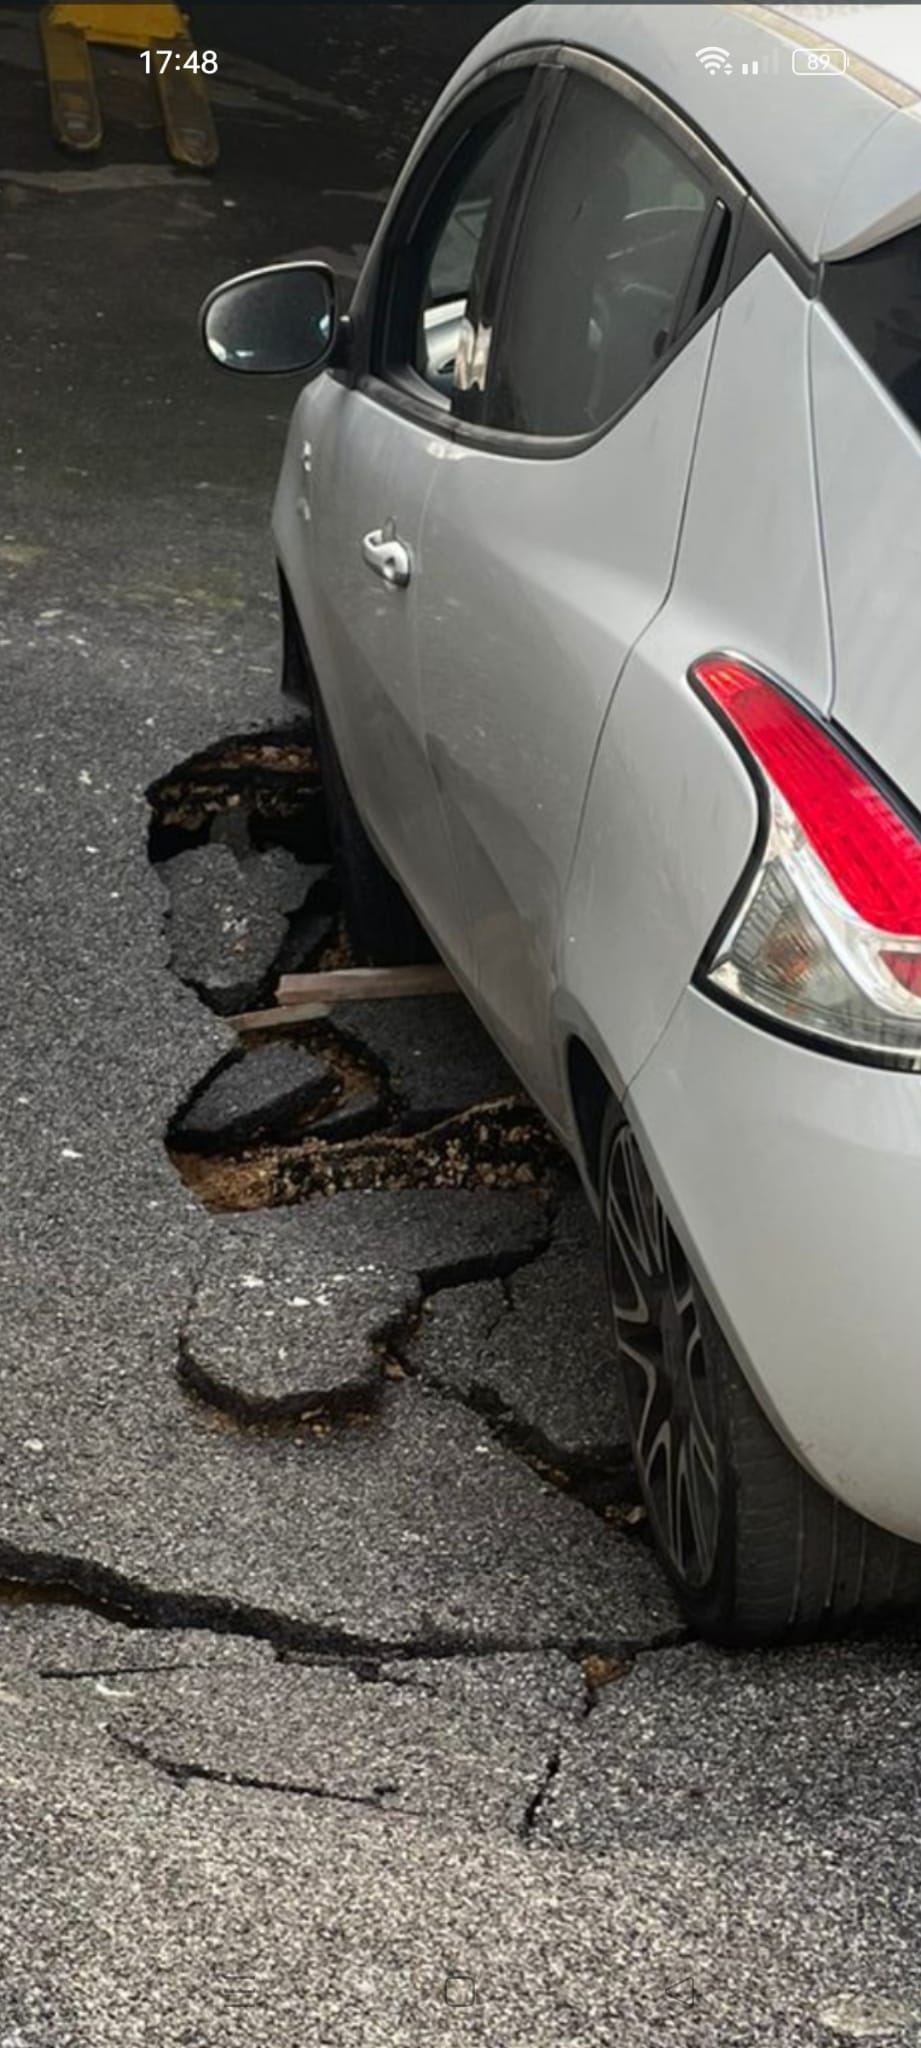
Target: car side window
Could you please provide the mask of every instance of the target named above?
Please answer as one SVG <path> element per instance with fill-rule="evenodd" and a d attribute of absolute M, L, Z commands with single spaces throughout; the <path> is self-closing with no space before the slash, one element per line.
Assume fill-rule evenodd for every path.
<path fill-rule="evenodd" d="M 458 140 L 396 256 L 390 287 L 390 311 L 385 338 L 385 370 L 399 374 L 409 368 L 449 404 L 456 388 L 459 349 L 469 354 L 472 332 L 468 316 L 478 274 L 478 267 L 496 208 L 505 202 L 520 146 L 519 115 L 530 75 L 522 73 L 497 105 L 493 94 L 490 107 Z"/>
<path fill-rule="evenodd" d="M 501 303 L 486 398 L 485 420 L 492 427 L 534 436 L 580 436 L 605 426 L 642 391 L 674 337 L 689 276 L 708 216 L 711 192 L 707 179 L 659 127 L 627 99 L 579 72 L 569 74 L 530 193 Z"/>

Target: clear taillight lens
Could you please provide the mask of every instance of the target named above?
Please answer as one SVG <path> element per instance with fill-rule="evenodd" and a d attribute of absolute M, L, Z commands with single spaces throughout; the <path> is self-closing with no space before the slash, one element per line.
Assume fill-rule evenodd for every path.
<path fill-rule="evenodd" d="M 921 838 L 902 812 L 825 725 L 773 683 L 737 658 L 715 655 L 696 662 L 688 673 L 693 687 L 726 726 L 747 761 L 762 795 L 764 822 L 760 854 L 746 894 L 712 944 L 702 974 L 703 981 L 743 1005 L 807 1036 L 902 1063 L 921 1064 Z"/>

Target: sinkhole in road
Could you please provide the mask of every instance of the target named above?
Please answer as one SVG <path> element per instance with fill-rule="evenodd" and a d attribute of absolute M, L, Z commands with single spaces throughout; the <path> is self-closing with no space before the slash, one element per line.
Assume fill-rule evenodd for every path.
<path fill-rule="evenodd" d="M 166 1142 L 177 1171 L 205 1206 L 220 1213 L 266 1208 L 342 1191 L 423 1187 L 543 1187 L 563 1159 L 543 1119 L 496 1056 L 459 996 L 351 1004 L 321 1020 L 272 1028 L 238 1029 L 237 1046 L 170 1117 Z M 168 771 L 150 787 L 149 855 L 167 886 L 171 966 L 213 1010 L 233 1017 L 270 999 L 278 973 L 341 966 L 351 958 L 340 915 L 318 772 L 308 726 L 295 726 L 221 740 Z"/>
<path fill-rule="evenodd" d="M 610 1523 L 633 1529 L 641 1519 L 622 1432 L 609 1442 L 560 1433 L 497 1372 L 472 1373 L 464 1385 L 439 1367 L 426 1336 L 426 1310 L 446 1298 L 443 1291 L 495 1290 L 490 1335 L 507 1314 L 518 1345 L 530 1314 L 543 1321 L 543 1309 L 518 1307 L 514 1273 L 550 1251 L 559 1207 L 577 1199 L 575 1176 L 539 1111 L 523 1092 L 460 995 L 347 1002 L 310 1021 L 245 1027 L 239 1015 L 271 1002 L 278 974 L 350 963 L 310 727 L 302 725 L 228 737 L 170 769 L 150 787 L 149 855 L 167 890 L 166 925 L 171 969 L 215 1012 L 235 1021 L 236 1043 L 169 1116 L 165 1140 L 172 1163 L 191 1193 L 230 1231 L 259 1211 L 288 1210 L 333 1197 L 382 1196 L 381 1217 L 388 1200 L 425 1191 L 475 1191 L 534 1205 L 533 1242 L 524 1252 L 450 1261 L 439 1276 L 408 1288 L 400 1312 L 368 1333 L 373 1359 L 340 1385 L 328 1370 L 269 1391 L 246 1361 L 230 1373 L 196 1357 L 183 1330 L 176 1369 L 185 1392 L 231 1426 L 259 1434 L 294 1431 L 306 1441 L 372 1421 L 389 1383 L 418 1378 L 477 1412 L 492 1433 L 551 1485 L 574 1496 Z M 590 1335 L 598 1359 L 597 1318 Z"/>
<path fill-rule="evenodd" d="M 156 779 L 146 791 L 151 813 L 147 851 L 155 863 L 206 843 L 216 824 L 237 812 L 248 821 L 254 847 L 287 846 L 303 860 L 328 858 L 328 844 L 316 756 L 308 727 L 296 724 L 261 734 L 232 735 L 198 751 Z"/>

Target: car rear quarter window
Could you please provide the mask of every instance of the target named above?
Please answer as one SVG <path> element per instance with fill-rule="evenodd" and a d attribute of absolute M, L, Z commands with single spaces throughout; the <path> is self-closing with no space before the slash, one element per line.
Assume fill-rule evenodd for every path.
<path fill-rule="evenodd" d="M 598 430 L 617 416 L 645 388 L 674 340 L 688 278 L 709 212 L 711 189 L 706 179 L 671 140 L 629 100 L 585 75 L 572 73 L 568 79 L 534 180 L 501 300 L 487 391 L 486 420 L 491 427 L 531 436 L 576 437 Z"/>
<path fill-rule="evenodd" d="M 827 264 L 820 289 L 823 303 L 888 392 L 915 427 L 921 432 L 921 228 L 914 228 L 855 257 Z"/>

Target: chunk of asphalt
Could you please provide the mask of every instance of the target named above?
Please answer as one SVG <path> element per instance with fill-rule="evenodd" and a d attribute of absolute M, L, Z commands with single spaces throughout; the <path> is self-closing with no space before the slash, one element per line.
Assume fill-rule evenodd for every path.
<path fill-rule="evenodd" d="M 383 1096 L 381 1088 L 367 1088 L 359 1091 L 337 1104 L 311 1124 L 311 1135 L 330 1143 L 339 1143 L 368 1134 L 381 1122 L 383 1111 Z"/>
<path fill-rule="evenodd" d="M 329 1100 L 336 1093 L 338 1078 L 324 1060 L 295 1045 L 279 1043 L 260 1046 L 224 1067 L 191 1101 L 171 1130 L 170 1139 L 180 1149 L 217 1152 L 232 1150 L 257 1139 L 284 1134 L 304 1112 Z"/>
<path fill-rule="evenodd" d="M 501 1287 L 467 1287 L 435 1296 L 426 1305 L 411 1356 L 414 1368 L 439 1385 L 507 1417 L 539 1448 L 566 1461 L 614 1469 L 627 1466 L 630 1455 L 626 1418 L 615 1360 L 597 1227 L 581 1192 L 567 1194 L 550 1250 Z"/>
<path fill-rule="evenodd" d="M 322 892 L 329 883 L 332 872 L 328 864 L 304 864 L 287 847 L 270 845 L 265 851 L 251 856 L 252 865 L 259 868 L 261 884 L 266 883 L 275 907 L 287 917 L 299 911 L 316 892 Z"/>
<path fill-rule="evenodd" d="M 250 833 L 248 811 L 239 804 L 222 811 L 215 812 L 210 820 L 209 843 L 226 845 L 240 862 L 252 857 L 253 849 Z"/>
<path fill-rule="evenodd" d="M 414 1317 L 426 1289 L 510 1266 L 537 1250 L 547 1229 L 540 1203 L 519 1193 L 443 1189 L 342 1195 L 301 1207 L 241 1217 L 217 1237 L 191 1305 L 182 1336 L 182 1373 L 196 1393 L 243 1418 L 257 1421 L 360 1409 L 377 1399 L 381 1386 L 379 1348 L 391 1332 Z"/>
<path fill-rule="evenodd" d="M 595 1709 L 565 1747 L 561 1771 L 542 1806 L 536 1838 L 556 1847 L 606 1855 L 633 1847 L 678 1850 L 685 1846 L 701 1857 L 731 1849 L 744 1859 L 767 1830 L 789 1846 L 831 1838 L 843 1818 L 885 1840 L 888 1824 L 918 1826 L 921 1810 L 917 1757 L 921 1733 L 918 1644 L 891 1642 L 826 1644 L 730 1657 L 699 1644 L 640 1657 L 624 1678 L 600 1689 Z"/>
<path fill-rule="evenodd" d="M 179 978 L 198 990 L 215 1011 L 228 1015 L 257 1002 L 271 975 L 287 935 L 287 919 L 278 908 L 270 881 L 263 876 L 261 864 L 254 860 L 242 867 L 226 845 L 207 845 L 177 855 L 161 865 L 158 872 L 168 888 L 170 900 L 167 921 L 171 965 Z"/>
<path fill-rule="evenodd" d="M 182 1781 L 205 1779 L 264 1787 L 484 1829 L 518 1829 L 549 1752 L 585 1708 L 580 1667 L 556 1651 L 374 1666 L 368 1678 L 349 1668 L 289 1663 L 268 1668 L 252 1659 L 184 1670 L 141 1671 L 113 1685 L 107 1729 L 119 1746 L 154 1759 Z"/>
<path fill-rule="evenodd" d="M 69 1409 L 60 1414 L 60 1377 L 52 1381 L 42 1405 L 42 1453 L 22 1450 L 36 1426 L 33 1382 L 27 1423 L 10 1428 L 0 1452 L 10 1473 L 0 1567 L 9 1576 L 67 1585 L 153 1626 L 231 1629 L 313 1649 L 386 1655 L 583 1646 L 613 1657 L 676 1634 L 679 1619 L 673 1598 L 648 1549 L 542 1479 L 523 1460 L 500 1445 L 478 1416 L 416 1380 L 388 1386 L 372 1427 L 342 1427 L 321 1438 L 280 1431 L 257 1438 L 216 1419 L 182 1390 L 175 1370 L 176 1326 L 133 1379 L 118 1355 L 111 1367 L 103 1425 L 78 1441 Z M 148 1313 L 134 1265 L 117 1303 L 131 1313 L 130 1278 Z M 360 1218 L 344 1257 L 360 1257 Z"/>
<path fill-rule="evenodd" d="M 414 1371 L 426 1380 L 469 1401 L 476 1391 L 486 1386 L 486 1362 L 496 1327 L 512 1313 L 503 1283 L 496 1281 L 486 1284 L 470 1283 L 432 1296 L 425 1301 L 417 1332 L 411 1333 L 407 1356 Z"/>
<path fill-rule="evenodd" d="M 427 997 L 345 1004 L 336 1008 L 333 1020 L 336 1028 L 385 1069 L 397 1111 L 396 1128 L 405 1131 L 418 1129 L 472 1105 L 520 1093 L 518 1083 L 462 996 Z"/>

